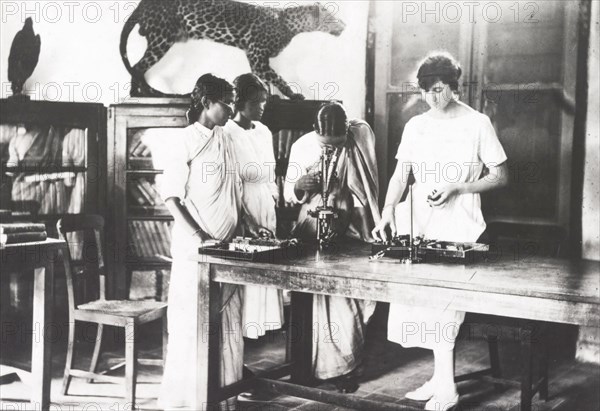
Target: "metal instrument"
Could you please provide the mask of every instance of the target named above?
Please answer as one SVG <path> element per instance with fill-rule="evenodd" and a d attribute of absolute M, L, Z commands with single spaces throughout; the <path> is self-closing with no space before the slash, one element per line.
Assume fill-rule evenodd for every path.
<path fill-rule="evenodd" d="M 418 248 L 421 243 L 421 239 L 415 240 L 413 232 L 413 187 L 412 183 L 409 187 L 410 207 L 410 225 L 409 248 L 409 253 L 408 257 L 402 259 L 402 263 L 409 264 L 418 263 L 423 262 L 421 258 L 418 254 Z"/>
<path fill-rule="evenodd" d="M 338 214 L 334 207 L 329 204 L 329 196 L 334 183 L 337 179 L 337 165 L 341 149 L 333 146 L 323 146 L 321 151 L 319 177 L 321 184 L 321 189 L 322 205 L 308 212 L 309 215 L 317 219 L 317 240 L 320 246 L 325 248 L 330 245 L 336 234 L 334 221 L 338 218 Z"/>

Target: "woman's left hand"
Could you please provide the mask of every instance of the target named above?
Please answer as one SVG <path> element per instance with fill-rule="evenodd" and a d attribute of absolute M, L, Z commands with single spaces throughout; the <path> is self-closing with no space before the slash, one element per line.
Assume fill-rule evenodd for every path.
<path fill-rule="evenodd" d="M 431 207 L 439 207 L 443 206 L 453 197 L 460 194 L 460 185 L 455 183 L 453 184 L 447 184 L 437 188 L 427 197 L 428 202 Z"/>
<path fill-rule="evenodd" d="M 274 233 L 268 229 L 264 227 L 258 226 L 248 221 L 244 221 L 245 235 L 249 235 L 251 238 L 255 238 L 268 239 L 275 238 Z"/>
<path fill-rule="evenodd" d="M 267 239 L 274 239 L 275 237 L 274 233 L 268 229 L 264 227 L 259 227 L 258 230 L 258 238 Z"/>

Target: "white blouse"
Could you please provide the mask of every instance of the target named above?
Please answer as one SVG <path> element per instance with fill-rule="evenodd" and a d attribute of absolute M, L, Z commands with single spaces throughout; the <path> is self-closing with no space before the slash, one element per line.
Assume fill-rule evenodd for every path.
<path fill-rule="evenodd" d="M 481 210 L 481 202 L 479 193 L 462 194 L 452 198 L 442 207 L 430 207 L 426 198 L 435 189 L 445 184 L 474 182 L 481 177 L 484 166 L 496 166 L 505 162 L 507 158 L 489 118 L 481 113 L 474 111 L 472 113 L 455 118 L 439 119 L 423 114 L 414 117 L 406 124 L 397 156 L 399 167 L 410 167 L 415 177 L 413 188 L 413 223 L 414 235 L 423 235 L 427 238 L 439 240 L 472 242 L 477 240 L 486 227 Z M 397 226 L 400 233 L 408 233 L 410 228 L 410 198 L 397 206 L 396 213 Z"/>

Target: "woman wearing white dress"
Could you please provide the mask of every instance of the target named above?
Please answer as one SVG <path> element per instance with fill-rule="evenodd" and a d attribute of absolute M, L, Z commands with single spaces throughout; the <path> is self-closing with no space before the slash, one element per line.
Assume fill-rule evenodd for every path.
<path fill-rule="evenodd" d="M 273 151 L 272 134 L 268 128 L 260 122 L 268 96 L 266 85 L 254 73 L 242 74 L 234 80 L 236 95 L 235 107 L 236 113 L 234 119 L 229 121 L 224 128 L 225 132 L 230 135 L 235 149 L 236 163 L 242 179 L 243 187 L 242 205 L 244 212 L 244 219 L 251 222 L 245 228 L 259 227 L 267 229 L 271 235 L 276 232 L 276 223 L 275 200 L 279 194 L 275 180 L 275 160 Z M 282 291 L 277 289 L 251 285 L 245 285 L 244 289 L 243 320 L 243 336 L 255 339 L 264 335 L 266 331 L 282 328 L 283 312 Z"/>
<path fill-rule="evenodd" d="M 194 360 L 194 348 L 197 337 L 195 329 L 191 323 L 197 290 L 194 273 L 197 269 L 197 263 L 188 259 L 206 240 L 230 240 L 238 227 L 238 217 L 241 211 L 241 184 L 235 173 L 234 154 L 230 138 L 221 129 L 233 113 L 234 90 L 232 85 L 220 78 L 207 74 L 200 77 L 192 93 L 192 101 L 188 116 L 190 126 L 173 132 L 172 143 L 160 187 L 161 195 L 174 218 L 171 250 L 173 258 L 168 299 L 168 331 L 169 335 L 165 368 L 159 396 L 159 405 L 164 409 L 171 409 L 180 407 L 191 408 L 194 403 L 197 364 Z M 243 339 L 241 335 L 241 318 L 242 294 L 239 285 L 222 284 L 220 289 L 221 309 L 220 386 L 229 385 L 241 379 L 243 367 Z M 221 409 L 235 409 L 235 398 L 221 404 Z"/>
<path fill-rule="evenodd" d="M 476 242 L 486 228 L 481 209 L 480 193 L 503 186 L 507 183 L 506 156 L 488 117 L 457 100 L 458 82 L 461 72 L 458 62 L 446 52 L 430 55 L 420 66 L 417 76 L 423 97 L 431 109 L 425 113 L 414 117 L 405 126 L 397 156 L 398 163 L 389 184 L 381 221 L 373 231 L 373 237 L 387 239 L 385 230 L 389 227 L 392 235 L 408 233 L 410 225 L 410 201 L 400 202 L 410 174 L 414 176 L 412 195 L 414 235 L 431 239 L 461 242 Z M 427 401 L 425 410 L 447 410 L 458 403 L 458 395 L 454 382 L 453 353 L 455 340 L 466 313 L 443 308 L 427 307 L 411 307 L 399 304 L 390 304 L 388 339 L 408 347 L 420 347 L 434 350 L 434 372 L 432 378 L 419 388 L 406 394 L 408 399 Z M 435 306 L 450 306 L 450 301 Z"/>

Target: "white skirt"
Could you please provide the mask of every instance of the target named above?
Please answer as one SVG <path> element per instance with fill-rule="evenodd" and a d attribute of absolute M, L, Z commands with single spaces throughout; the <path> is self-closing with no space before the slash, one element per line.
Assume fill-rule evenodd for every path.
<path fill-rule="evenodd" d="M 398 343 L 407 348 L 412 347 L 416 347 L 425 348 L 433 350 L 453 350 L 460 327 L 464 320 L 465 316 L 465 311 L 445 310 L 439 308 L 435 308 L 397 304 L 392 303 L 390 306 L 388 322 L 388 340 Z"/>
<path fill-rule="evenodd" d="M 283 318 L 283 304 L 282 291 L 278 289 L 252 285 L 245 285 L 244 290 L 242 322 L 243 326 L 243 336 L 249 338 L 256 339 L 261 336 L 265 335 L 266 331 L 278 329 L 282 328 Z"/>

